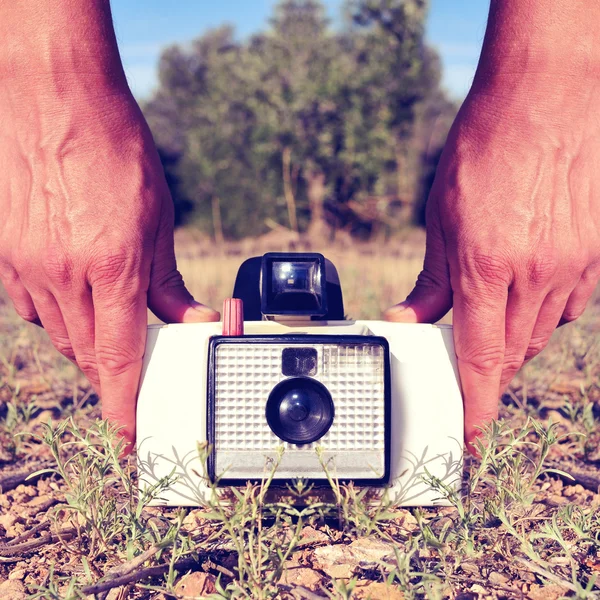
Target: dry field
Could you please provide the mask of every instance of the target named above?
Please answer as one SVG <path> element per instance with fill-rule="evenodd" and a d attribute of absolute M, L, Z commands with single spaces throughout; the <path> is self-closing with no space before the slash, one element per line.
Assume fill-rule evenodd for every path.
<path fill-rule="evenodd" d="M 119 460 L 112 430 L 99 420 L 99 401 L 77 369 L 53 350 L 41 329 L 19 322 L 0 289 L 0 600 L 90 598 L 115 600 L 157 598 L 290 599 L 528 598 L 534 600 L 600 597 L 600 348 L 598 344 L 600 303 L 596 302 L 579 322 L 557 331 L 549 348 L 519 375 L 501 402 L 501 421 L 490 427 L 482 460 L 467 459 L 463 494 L 450 496 L 451 508 L 404 510 L 384 505 L 350 487 L 335 488 L 331 504 L 312 504 L 303 509 L 286 504 L 270 504 L 261 489 L 250 487 L 202 510 L 147 508 L 148 498 L 136 497 L 134 459 Z M 405 298 L 420 268 L 421 245 L 413 241 L 395 248 L 375 246 L 321 249 L 339 268 L 348 315 L 372 319 L 391 304 Z M 231 292 L 237 267 L 245 257 L 275 248 L 244 246 L 217 251 L 186 240 L 179 248 L 180 267 L 196 298 L 217 308 Z"/>

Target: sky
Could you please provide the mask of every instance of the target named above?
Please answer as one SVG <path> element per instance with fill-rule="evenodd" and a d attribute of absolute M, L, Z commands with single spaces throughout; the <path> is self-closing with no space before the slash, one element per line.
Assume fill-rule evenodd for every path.
<path fill-rule="evenodd" d="M 141 100 L 149 97 L 157 83 L 157 66 L 161 48 L 174 43 L 184 43 L 197 37 L 207 29 L 227 23 L 234 26 L 239 37 L 243 38 L 263 28 L 268 21 L 276 0 L 169 0 L 113 0 L 112 5 L 114 23 L 123 62 L 130 85 L 136 97 Z M 430 0 L 430 10 L 427 25 L 427 38 L 430 44 L 438 49 L 442 59 L 443 69 L 443 85 L 452 97 L 458 100 L 462 99 L 468 91 L 477 63 L 485 29 L 489 0 Z M 339 17 L 340 0 L 323 0 L 334 23 Z"/>

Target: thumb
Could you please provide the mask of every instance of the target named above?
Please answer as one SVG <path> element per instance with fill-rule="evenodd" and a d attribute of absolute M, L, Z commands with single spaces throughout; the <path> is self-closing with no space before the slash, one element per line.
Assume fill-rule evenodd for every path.
<path fill-rule="evenodd" d="M 220 317 L 218 312 L 196 301 L 186 287 L 181 274 L 177 269 L 174 246 L 173 228 L 171 222 L 165 222 L 163 217 L 157 236 L 148 292 L 148 307 L 157 317 L 166 323 L 184 323 L 218 321 Z"/>
<path fill-rule="evenodd" d="M 428 211 L 427 218 L 427 231 L 426 250 L 423 268 L 412 291 L 404 301 L 388 309 L 384 314 L 384 318 L 389 321 L 411 323 L 434 323 L 443 317 L 452 307 L 452 291 L 445 245 L 440 223 L 437 201 Z"/>

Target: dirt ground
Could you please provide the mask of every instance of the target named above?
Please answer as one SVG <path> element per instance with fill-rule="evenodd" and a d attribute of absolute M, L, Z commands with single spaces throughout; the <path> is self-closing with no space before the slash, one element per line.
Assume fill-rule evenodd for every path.
<path fill-rule="evenodd" d="M 340 489 L 334 503 L 300 513 L 291 506 L 271 507 L 256 488 L 212 509 L 151 509 L 134 497 L 135 481 L 133 458 L 116 461 L 109 431 L 96 423 L 101 413 L 97 397 L 77 369 L 54 351 L 41 329 L 19 322 L 4 294 L 0 290 L 0 600 L 79 598 L 308 598 L 463 598 L 524 598 L 550 600 L 563 597 L 600 598 L 600 301 L 595 300 L 581 321 L 558 330 L 546 351 L 519 374 L 501 401 L 501 421 L 488 434 L 489 451 L 479 460 L 467 458 L 463 495 L 449 498 L 454 506 L 434 509 L 393 509 L 349 489 Z M 370 317 L 409 290 L 420 256 L 369 256 L 374 272 L 365 283 L 346 287 L 347 302 L 356 316 Z M 190 253 L 182 259 L 182 267 L 196 294 L 217 306 L 231 288 L 240 256 L 211 257 L 210 271 L 220 272 L 212 281 L 204 260 Z M 342 281 L 351 281 L 360 265 L 360 256 L 338 251 Z"/>

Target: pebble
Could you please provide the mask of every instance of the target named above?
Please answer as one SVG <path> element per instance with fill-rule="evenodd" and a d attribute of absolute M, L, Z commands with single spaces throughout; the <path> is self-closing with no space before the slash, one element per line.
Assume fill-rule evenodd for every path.
<path fill-rule="evenodd" d="M 9 580 L 4 582 L 0 584 L 0 600 L 26 600 L 27 597 L 25 587 L 21 581 L 13 580 Z"/>
<path fill-rule="evenodd" d="M 357 587 L 352 595 L 352 599 L 363 600 L 404 600 L 404 595 L 397 587 L 388 585 L 386 583 L 378 582 L 370 582 L 363 586 Z"/>
<path fill-rule="evenodd" d="M 193 572 L 182 577 L 181 579 L 176 585 L 174 590 L 176 594 L 181 594 L 182 596 L 201 597 L 205 597 L 216 592 L 216 589 L 214 583 L 216 579 L 212 574 L 201 572 Z"/>
<path fill-rule="evenodd" d="M 509 583 L 509 578 L 499 572 L 491 571 L 488 577 L 489 582 L 494 585 L 504 586 Z"/>
<path fill-rule="evenodd" d="M 285 569 L 282 580 L 285 584 L 295 586 L 301 586 L 313 591 L 317 591 L 321 586 L 323 579 L 319 573 L 309 568 L 303 567 Z"/>

